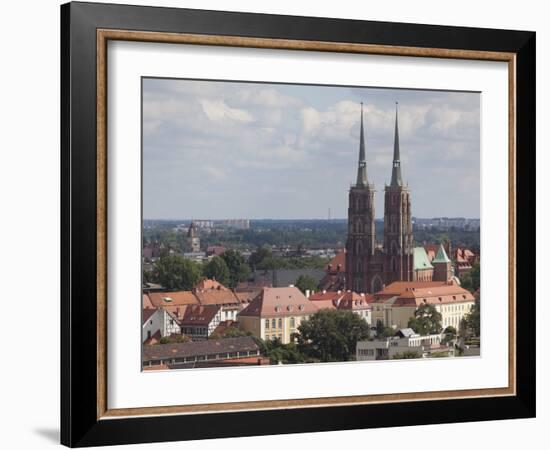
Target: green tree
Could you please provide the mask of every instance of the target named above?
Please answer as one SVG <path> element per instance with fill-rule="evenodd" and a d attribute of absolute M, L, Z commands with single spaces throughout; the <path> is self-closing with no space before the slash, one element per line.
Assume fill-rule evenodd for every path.
<path fill-rule="evenodd" d="M 476 296 L 476 300 L 473 307 L 470 312 L 465 315 L 463 321 L 463 326 L 467 332 L 471 333 L 475 336 L 480 336 L 480 301 L 479 296 Z"/>
<path fill-rule="evenodd" d="M 220 256 L 214 256 L 204 267 L 203 273 L 207 278 L 214 279 L 218 281 L 222 284 L 228 284 L 230 278 L 230 274 L 229 269 L 225 261 Z"/>
<path fill-rule="evenodd" d="M 385 328 L 383 323 L 381 320 L 377 320 L 376 325 L 376 335 L 378 336 L 382 336 L 383 333 Z"/>
<path fill-rule="evenodd" d="M 249 267 L 242 256 L 238 251 L 234 250 L 227 250 L 220 256 L 225 262 L 228 268 L 229 272 L 229 276 L 228 287 L 234 288 L 239 282 L 244 281 L 248 279 L 250 275 L 250 271 Z"/>
<path fill-rule="evenodd" d="M 257 248 L 256 251 L 251 254 L 249 258 L 249 264 L 252 269 L 261 268 L 259 267 L 266 258 L 273 257 L 270 249 L 262 246 Z"/>
<path fill-rule="evenodd" d="M 301 292 L 305 294 L 306 290 L 313 291 L 317 289 L 317 283 L 314 278 L 308 275 L 300 275 L 296 281 L 295 280 L 295 285 Z"/>
<path fill-rule="evenodd" d="M 298 330 L 298 346 L 303 353 L 321 361 L 347 361 L 355 359 L 356 343 L 369 337 L 369 326 L 361 317 L 351 311 L 322 309 L 300 323 Z"/>
<path fill-rule="evenodd" d="M 284 364 L 291 364 L 309 362 L 315 361 L 300 351 L 300 348 L 293 342 L 286 344 L 282 344 L 281 340 L 277 338 L 272 340 L 257 340 L 262 354 L 270 359 L 271 364 L 283 363 Z"/>
<path fill-rule="evenodd" d="M 452 341 L 456 338 L 458 333 L 455 327 L 451 326 L 448 326 L 444 331 L 444 336 L 442 340 L 442 344 L 446 344 Z"/>
<path fill-rule="evenodd" d="M 151 277 L 152 281 L 159 283 L 165 288 L 169 290 L 190 290 L 199 282 L 201 275 L 201 270 L 199 265 L 190 260 L 178 255 L 165 254 L 159 258 L 155 264 L 153 274 Z"/>
<path fill-rule="evenodd" d="M 435 334 L 440 333 L 442 329 L 441 324 L 442 316 L 437 310 L 434 305 L 422 304 L 415 312 L 415 316 L 409 319 L 408 326 L 414 330 L 417 334 L 424 335 Z"/>
<path fill-rule="evenodd" d="M 473 293 L 475 293 L 480 287 L 480 266 L 479 262 L 473 263 L 472 269 L 465 273 L 461 278 L 461 286 L 466 289 Z"/>

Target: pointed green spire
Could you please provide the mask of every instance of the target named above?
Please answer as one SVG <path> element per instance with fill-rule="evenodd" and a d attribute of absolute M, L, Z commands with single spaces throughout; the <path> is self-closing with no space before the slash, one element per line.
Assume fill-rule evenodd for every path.
<path fill-rule="evenodd" d="M 394 139 L 394 149 L 392 170 L 391 185 L 393 187 L 402 186 L 402 181 L 400 161 L 399 133 L 398 128 L 398 107 L 397 109 L 398 102 L 396 102 L 395 130 Z"/>
<path fill-rule="evenodd" d="M 365 142 L 364 138 L 363 115 L 363 104 L 361 101 L 361 111 L 360 134 L 360 139 L 359 158 L 357 180 L 357 186 L 364 187 L 368 185 L 366 162 Z"/>
<path fill-rule="evenodd" d="M 451 262 L 447 255 L 445 250 L 442 244 L 441 243 L 436 256 L 432 261 L 432 263 L 447 263 Z"/>

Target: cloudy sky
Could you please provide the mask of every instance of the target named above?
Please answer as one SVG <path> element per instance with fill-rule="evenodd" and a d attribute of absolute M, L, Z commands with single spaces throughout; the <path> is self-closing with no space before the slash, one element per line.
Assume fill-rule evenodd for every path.
<path fill-rule="evenodd" d="M 359 143 L 360 101 L 364 101 L 367 165 L 369 181 L 374 183 L 377 191 L 376 216 L 383 217 L 383 188 L 391 179 L 395 101 L 399 102 L 399 123 L 402 173 L 412 192 L 413 215 L 420 217 L 456 216 L 479 217 L 480 169 L 480 95 L 474 93 L 343 87 L 161 79 L 143 79 L 143 215 L 144 219 L 301 218 L 326 218 L 330 207 L 333 219 L 347 216 L 347 190 L 356 177 Z"/>

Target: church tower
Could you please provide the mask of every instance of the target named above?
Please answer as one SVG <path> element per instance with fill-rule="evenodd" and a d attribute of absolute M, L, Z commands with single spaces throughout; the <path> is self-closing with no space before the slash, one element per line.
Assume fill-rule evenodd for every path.
<path fill-rule="evenodd" d="M 441 244 L 436 256 L 431 263 L 434 266 L 433 281 L 449 281 L 453 276 L 452 262 L 448 257 L 445 251 L 443 244 Z"/>
<path fill-rule="evenodd" d="M 390 185 L 385 187 L 384 222 L 384 250 L 386 255 L 385 262 L 385 277 L 386 284 L 396 281 L 411 281 L 413 269 L 413 244 L 410 191 L 403 183 L 401 171 L 397 103 L 396 110 L 392 173 Z"/>
<path fill-rule="evenodd" d="M 191 249 L 192 252 L 200 252 L 200 239 L 198 233 L 198 231 L 194 222 L 192 221 L 188 229 L 187 236 L 187 240 L 188 244 Z"/>
<path fill-rule="evenodd" d="M 357 179 L 355 185 L 351 186 L 349 193 L 348 222 L 348 236 L 346 244 L 346 288 L 358 292 L 370 292 L 371 281 L 369 267 L 375 254 L 375 226 L 374 219 L 375 213 L 374 198 L 375 192 L 374 185 L 368 182 L 365 145 L 365 137 L 363 121 L 363 102 L 361 104 L 360 140 Z"/>

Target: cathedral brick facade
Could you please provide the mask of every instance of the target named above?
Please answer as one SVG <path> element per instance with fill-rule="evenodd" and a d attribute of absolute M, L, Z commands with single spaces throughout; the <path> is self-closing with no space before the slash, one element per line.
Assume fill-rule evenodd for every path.
<path fill-rule="evenodd" d="M 348 223 L 348 235 L 346 243 L 346 289 L 358 292 L 372 293 L 380 291 L 386 285 L 396 281 L 415 281 L 413 241 L 411 213 L 411 192 L 403 182 L 401 172 L 398 121 L 398 114 L 396 109 L 393 160 L 391 181 L 389 185 L 385 186 L 384 199 L 384 236 L 382 245 L 377 245 L 375 231 L 375 186 L 368 181 L 362 104 L 361 107 L 360 142 L 357 182 L 349 190 Z"/>

